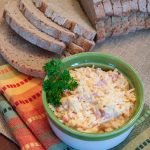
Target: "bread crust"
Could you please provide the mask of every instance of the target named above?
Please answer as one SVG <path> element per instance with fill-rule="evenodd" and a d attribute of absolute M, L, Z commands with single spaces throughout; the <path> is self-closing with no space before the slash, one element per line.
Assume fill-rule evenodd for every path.
<path fill-rule="evenodd" d="M 147 0 L 147 9 L 149 15 L 150 13 L 150 0 Z"/>
<path fill-rule="evenodd" d="M 91 51 L 95 45 L 95 42 L 93 41 L 88 40 L 84 38 L 81 36 L 77 38 L 74 42 L 74 43 L 83 48 L 84 52 L 89 51 Z"/>
<path fill-rule="evenodd" d="M 119 36 L 123 33 L 122 22 L 122 18 L 118 16 L 112 16 L 112 36 Z"/>
<path fill-rule="evenodd" d="M 52 21 L 48 18 L 41 12 L 36 8 L 32 2 L 32 1 L 21 0 L 20 3 L 20 9 L 21 11 L 29 22 L 30 22 L 36 27 L 43 32 L 53 37 L 66 43 L 67 43 L 67 47 L 69 47 L 69 49 L 67 49 L 70 53 L 72 47 L 73 53 L 78 53 L 82 51 L 88 51 L 92 49 L 94 47 L 95 43 L 92 41 L 86 39 L 82 37 L 76 36 L 75 34 L 68 30 L 60 26 Z M 68 46 L 70 45 L 70 44 L 74 46 Z"/>
<path fill-rule="evenodd" d="M 93 4 L 95 12 L 96 20 L 99 20 L 105 18 L 106 16 L 104 9 L 103 4 L 104 3 L 100 2 L 96 5 L 97 4 Z"/>
<path fill-rule="evenodd" d="M 141 12 L 147 13 L 147 9 L 146 4 L 147 6 L 147 0 L 138 0 L 139 10 Z"/>
<path fill-rule="evenodd" d="M 41 11 L 36 8 L 32 2 L 33 1 L 21 0 L 20 0 L 19 5 L 20 11 L 22 12 L 29 22 L 30 22 L 36 27 L 40 30 L 57 39 L 66 43 L 70 43 L 74 41 L 75 37 L 75 34 L 66 29 L 62 27 L 61 27 L 46 17 L 45 16 Z"/>
<path fill-rule="evenodd" d="M 114 16 L 122 16 L 122 6 L 120 0 L 111 0 L 112 2 L 114 14 Z"/>
<path fill-rule="evenodd" d="M 67 48 L 67 53 L 68 51 L 71 55 L 74 54 L 85 52 L 85 50 L 81 47 L 77 45 L 73 44 L 75 43 L 70 43 L 72 44 L 69 44 Z"/>
<path fill-rule="evenodd" d="M 103 2 L 104 10 L 107 16 L 111 16 L 114 15 L 113 8 L 111 1 L 112 0 L 104 0 Z"/>
<path fill-rule="evenodd" d="M 18 5 L 18 1 L 11 0 L 6 6 L 5 9 L 5 13 L 4 17 L 6 21 L 14 31 L 26 40 L 32 43 L 33 44 L 38 46 L 46 50 L 60 54 L 61 54 L 66 47 L 66 45 L 64 43 L 57 40 L 52 37 L 51 37 L 40 31 L 30 23 L 29 23 L 23 15 L 19 10 Z"/>
<path fill-rule="evenodd" d="M 146 14 L 141 12 L 137 12 L 136 15 L 137 13 L 137 30 L 145 29 L 146 25 L 146 21 L 147 15 Z"/>
<path fill-rule="evenodd" d="M 119 0 L 121 1 L 122 9 L 122 13 L 124 16 L 129 15 L 131 11 L 131 7 L 130 2 L 129 0 Z"/>
<path fill-rule="evenodd" d="M 130 0 L 130 4 L 132 12 L 135 12 L 139 10 L 138 7 L 138 0 Z"/>
<path fill-rule="evenodd" d="M 99 20 L 101 21 L 97 22 L 96 26 L 97 32 L 97 37 L 96 38 L 97 42 L 101 42 L 105 40 L 106 36 L 105 29 L 105 24 L 104 20 Z"/>
<path fill-rule="evenodd" d="M 43 67 L 45 63 L 47 63 L 50 59 L 54 58 L 58 58 L 59 56 L 55 54 L 48 51 L 46 51 L 34 45 L 33 45 L 22 38 L 11 29 L 10 28 L 5 21 L 6 20 L 2 20 L 0 24 L 0 53 L 6 61 L 10 64 L 16 69 L 21 72 L 28 75 L 36 77 L 44 78 L 45 74 L 45 73 L 42 67 Z"/>
<path fill-rule="evenodd" d="M 90 27 L 90 29 L 85 28 L 85 27 L 77 22 L 74 21 L 70 19 L 65 17 L 58 13 L 54 10 L 52 9 L 47 0 L 33 0 L 34 3 L 36 7 L 42 11 L 46 16 L 50 18 L 55 22 L 60 25 L 70 30 L 80 36 L 82 36 L 87 39 L 89 40 L 93 40 L 95 37 L 96 33 L 92 27 Z"/>
<path fill-rule="evenodd" d="M 137 28 L 137 19 L 136 12 L 134 12 L 130 14 L 129 19 L 129 32 L 135 32 Z"/>

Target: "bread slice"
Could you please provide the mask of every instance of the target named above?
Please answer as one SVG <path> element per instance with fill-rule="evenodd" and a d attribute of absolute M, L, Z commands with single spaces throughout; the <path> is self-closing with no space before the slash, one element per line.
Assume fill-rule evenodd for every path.
<path fill-rule="evenodd" d="M 138 7 L 138 0 L 130 0 L 130 4 L 132 12 L 138 11 L 139 10 Z"/>
<path fill-rule="evenodd" d="M 79 46 L 83 48 L 84 50 L 84 52 L 89 51 L 91 51 L 95 45 L 95 42 L 93 41 L 88 40 L 84 38 L 81 36 L 77 38 L 74 42 L 75 43 Z"/>
<path fill-rule="evenodd" d="M 105 20 L 102 20 L 101 23 L 104 27 L 104 31 L 102 32 L 102 27 L 101 29 L 99 25 L 99 28 L 97 30 L 97 38 L 98 42 L 102 40 L 99 40 L 103 38 L 102 37 L 105 39 L 105 38 L 113 36 L 119 36 L 123 34 L 124 34 L 124 28 L 126 27 L 122 26 L 122 17 L 118 16 L 107 16 L 109 17 L 105 18 Z M 104 33 L 106 34 L 102 34 L 103 32 Z M 102 35 L 103 35 L 105 36 L 103 37 Z"/>
<path fill-rule="evenodd" d="M 99 4 L 99 3 L 103 1 L 101 0 L 92 0 L 95 5 Z"/>
<path fill-rule="evenodd" d="M 119 0 L 121 1 L 122 9 L 123 13 L 122 11 L 123 15 L 125 15 L 126 16 L 127 14 L 128 16 L 131 11 L 131 7 L 130 2 L 129 0 Z"/>
<path fill-rule="evenodd" d="M 147 13 L 147 9 L 146 4 L 147 6 L 147 0 L 138 0 L 139 10 L 141 12 Z"/>
<path fill-rule="evenodd" d="M 115 13 L 113 11 L 113 7 L 111 1 L 112 0 L 103 0 L 103 2 L 104 10 L 107 16 L 111 16 Z"/>
<path fill-rule="evenodd" d="M 96 15 L 96 19 L 99 20 L 105 18 L 106 16 L 105 12 L 102 1 L 97 4 L 97 5 L 93 3 L 94 9 Z M 92 1 L 94 0 L 90 0 Z M 92 6 L 91 5 L 91 7 L 92 7 Z"/>
<path fill-rule="evenodd" d="M 122 6 L 120 0 L 110 0 L 112 1 L 114 14 L 116 16 L 122 16 Z"/>
<path fill-rule="evenodd" d="M 129 26 L 130 28 L 129 23 L 129 18 L 130 14 L 129 14 L 125 16 L 120 17 L 122 18 L 122 27 L 121 27 L 123 30 L 123 34 L 128 34 L 129 32 Z"/>
<path fill-rule="evenodd" d="M 66 43 L 70 43 L 74 41 L 75 37 L 75 34 L 64 28 L 58 25 L 51 20 L 46 17 L 45 16 L 41 11 L 36 8 L 31 0 L 20 0 L 19 7 L 21 12 L 22 12 L 29 22 L 30 22 L 36 27 L 40 30 L 57 39 Z"/>
<path fill-rule="evenodd" d="M 79 0 L 81 6 L 83 10 L 91 22 L 94 27 L 95 27 L 96 22 L 97 20 L 93 5 L 93 1 L 89 0 Z"/>
<path fill-rule="evenodd" d="M 150 28 L 150 16 L 149 18 L 150 10 L 150 0 L 147 0 L 147 11 L 148 15 L 146 19 L 145 20 L 145 27 L 146 29 Z"/>
<path fill-rule="evenodd" d="M 82 7 L 86 14 L 90 20 L 91 22 L 94 26 L 95 27 L 97 21 L 98 21 L 106 17 L 106 15 L 104 9 L 103 2 L 101 1 L 94 2 L 94 0 L 79 0 Z"/>
<path fill-rule="evenodd" d="M 42 68 L 46 62 L 47 63 L 50 59 L 55 58 L 59 57 L 55 54 L 48 51 L 46 51 L 38 47 L 31 44 L 22 38 L 13 31 L 7 24 L 4 20 L 0 23 L 0 52 L 6 61 L 19 71 L 25 74 L 37 77 L 43 78 L 45 75 L 45 73 Z"/>
<path fill-rule="evenodd" d="M 118 16 L 112 16 L 112 36 L 119 36 L 123 33 L 122 22 L 122 18 Z"/>
<path fill-rule="evenodd" d="M 150 17 L 148 15 L 147 18 L 145 20 L 145 29 L 149 29 L 150 27 Z"/>
<path fill-rule="evenodd" d="M 112 35 L 112 17 L 108 16 L 105 20 L 105 32 L 106 38 L 109 37 L 113 36 Z"/>
<path fill-rule="evenodd" d="M 69 44 L 67 48 L 67 52 L 69 52 L 69 54 L 74 54 L 78 53 L 85 52 L 85 50 L 79 46 L 73 43 Z"/>
<path fill-rule="evenodd" d="M 150 13 L 150 0 L 147 0 L 147 9 L 149 15 Z"/>
<path fill-rule="evenodd" d="M 147 15 L 146 14 L 141 12 L 137 12 L 136 15 L 137 13 L 137 30 L 139 30 L 144 29 L 146 25 L 145 21 L 147 17 Z"/>
<path fill-rule="evenodd" d="M 97 31 L 96 42 L 101 42 L 105 40 L 105 33 L 104 20 L 106 16 L 104 9 L 104 8 L 103 4 L 101 0 L 95 0 L 97 1 L 91 0 L 79 0 L 85 12 L 93 25 L 96 29 Z"/>
<path fill-rule="evenodd" d="M 137 27 L 137 19 L 136 12 L 132 12 L 129 17 L 129 32 L 135 32 Z"/>
<path fill-rule="evenodd" d="M 61 54 L 66 47 L 64 43 L 57 40 L 52 37 L 51 37 L 40 31 L 30 23 L 28 22 L 24 16 L 23 16 L 18 7 L 18 0 L 11 0 L 6 6 L 4 15 L 5 19 L 12 29 L 21 36 L 25 39 L 33 44 L 34 44 L 46 50 L 51 51 L 56 53 Z"/>
<path fill-rule="evenodd" d="M 45 16 L 41 11 L 36 8 L 32 2 L 33 1 L 21 0 L 20 1 L 20 9 L 21 11 L 24 15 L 28 21 L 40 30 L 51 36 L 56 38 L 68 44 L 69 50 L 69 53 L 71 49 L 69 48 L 71 47 L 73 48 L 71 53 L 75 54 L 75 49 L 77 53 L 91 50 L 94 46 L 96 44 L 92 41 L 85 39 L 86 38 L 76 36 L 75 34 L 68 30 L 55 23 Z M 69 45 L 71 43 L 72 43 L 70 46 Z"/>
<path fill-rule="evenodd" d="M 101 20 L 96 23 L 97 35 L 97 42 L 101 42 L 105 40 L 106 36 L 105 29 L 105 22 L 103 18 L 102 20 Z"/>
<path fill-rule="evenodd" d="M 46 16 L 50 18 L 55 22 L 60 25 L 66 28 L 79 35 L 80 36 L 82 36 L 89 40 L 93 40 L 96 34 L 95 30 L 94 29 L 91 25 L 88 19 L 81 8 L 79 2 L 76 0 L 33 0 L 33 3 L 34 1 L 36 7 L 40 9 Z"/>

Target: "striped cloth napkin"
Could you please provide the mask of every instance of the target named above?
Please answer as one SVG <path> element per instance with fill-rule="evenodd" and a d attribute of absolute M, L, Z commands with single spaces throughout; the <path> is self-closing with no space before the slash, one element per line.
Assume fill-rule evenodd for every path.
<path fill-rule="evenodd" d="M 0 67 L 0 90 L 4 97 L 0 95 L 0 111 L 3 115 L 7 124 L 19 145 L 22 150 L 42 150 L 46 149 L 51 150 L 73 150 L 73 148 L 69 147 L 60 141 L 53 133 L 48 123 L 46 115 L 42 103 L 41 94 L 42 86 L 42 81 L 39 79 L 24 75 L 18 72 L 9 65 L 4 65 Z M 137 122 L 136 126 L 128 138 L 122 143 L 112 150 L 122 150 L 120 149 L 127 150 L 150 150 L 150 111 L 149 107 L 145 105 L 142 115 Z"/>

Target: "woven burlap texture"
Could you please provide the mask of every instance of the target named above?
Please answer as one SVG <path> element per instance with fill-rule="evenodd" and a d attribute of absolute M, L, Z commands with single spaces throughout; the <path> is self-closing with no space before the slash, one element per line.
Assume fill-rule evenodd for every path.
<path fill-rule="evenodd" d="M 148 30 L 139 31 L 135 33 L 131 33 L 127 35 L 120 37 L 116 37 L 109 39 L 108 39 L 102 43 L 96 44 L 96 46 L 93 51 L 107 53 L 117 55 L 115 56 L 119 56 L 122 58 L 127 62 L 131 64 L 136 70 L 139 74 L 142 79 L 144 85 L 145 91 L 145 102 L 150 106 L 150 61 L 150 31 Z M 0 116 L 0 132 L 11 138 L 11 136 L 9 133 L 9 131 L 3 120 L 1 114 Z M 4 3 L 8 0 L 0 0 L 0 19 L 1 19 L 3 7 L 4 7 Z M 0 65 L 4 64 L 5 62 L 0 55 Z"/>

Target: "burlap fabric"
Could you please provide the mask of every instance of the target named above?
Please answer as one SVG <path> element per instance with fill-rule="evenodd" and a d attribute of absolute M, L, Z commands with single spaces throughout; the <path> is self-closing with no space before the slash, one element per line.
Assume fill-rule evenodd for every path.
<path fill-rule="evenodd" d="M 127 35 L 120 37 L 113 37 L 115 38 L 108 39 L 102 43 L 97 44 L 95 48 L 94 47 L 94 51 L 99 52 L 114 54 L 114 55 L 122 57 L 125 61 L 131 64 L 137 71 L 141 77 L 144 85 L 145 91 L 145 103 L 149 105 L 150 106 L 150 61 L 150 30 L 142 30 L 144 31 L 139 31 L 135 33 L 131 33 Z M 0 116 L 0 132 L 7 136 L 7 137 L 11 138 L 11 136 L 9 130 L 5 124 L 5 123 L 1 115 Z M 4 3 L 8 0 L 0 0 L 0 10 L 2 10 L 4 5 Z M 4 64 L 5 62 L 0 55 L 0 65 Z M 0 11 L 0 19 L 2 15 L 2 11 Z"/>

